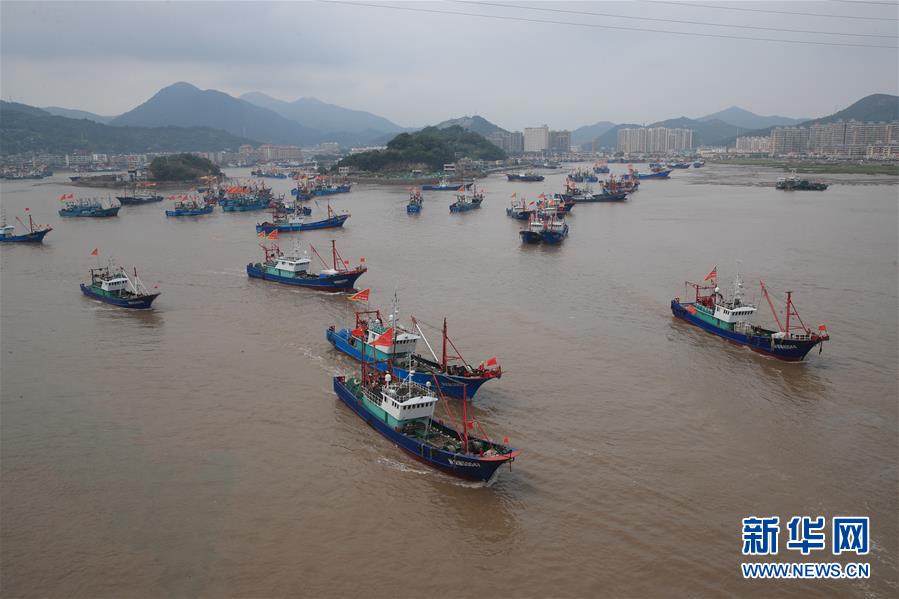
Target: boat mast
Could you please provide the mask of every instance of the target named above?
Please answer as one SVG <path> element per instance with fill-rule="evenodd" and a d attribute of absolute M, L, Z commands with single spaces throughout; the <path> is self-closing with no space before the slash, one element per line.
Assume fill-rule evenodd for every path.
<path fill-rule="evenodd" d="M 447 370 L 447 321 L 445 316 L 444 320 L 442 334 L 442 361 L 441 359 L 442 366 L 442 370 L 445 374 Z"/>
<path fill-rule="evenodd" d="M 334 270 L 337 270 L 337 259 L 336 242 L 335 240 L 331 240 L 332 244 L 332 254 L 333 266 Z"/>
<path fill-rule="evenodd" d="M 784 328 L 780 320 L 776 310 L 770 297 L 767 288 L 764 283 L 760 280 L 761 289 L 764 296 L 770 308 L 779 328 L 781 332 L 784 332 Z M 789 292 L 788 297 L 789 299 Z"/>

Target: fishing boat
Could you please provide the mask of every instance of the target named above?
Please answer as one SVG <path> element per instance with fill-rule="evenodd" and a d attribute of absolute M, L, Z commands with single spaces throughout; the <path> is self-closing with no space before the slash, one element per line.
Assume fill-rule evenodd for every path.
<path fill-rule="evenodd" d="M 545 228 L 545 218 L 542 214 L 534 213 L 530 213 L 528 221 L 528 226 L 520 231 L 519 234 L 523 243 L 532 244 L 537 244 L 541 242 L 543 238 L 543 232 Z"/>
<path fill-rule="evenodd" d="M 693 162 L 693 168 L 700 168 L 704 166 L 705 164 L 705 162 L 701 160 L 699 161 L 697 161 Z"/>
<path fill-rule="evenodd" d="M 539 182 L 544 181 L 545 177 L 543 175 L 537 174 L 531 171 L 528 171 L 524 173 L 508 173 L 507 176 L 508 181 L 513 182 Z"/>
<path fill-rule="evenodd" d="M 204 202 L 199 202 L 195 200 L 180 200 L 175 202 L 171 210 L 165 210 L 165 215 L 168 217 L 195 216 L 207 214 L 211 214 L 214 208 L 213 204 L 208 204 Z"/>
<path fill-rule="evenodd" d="M 420 190 L 412 189 L 410 193 L 409 201 L 407 205 L 406 210 L 408 214 L 416 214 L 420 212 L 422 207 L 423 202 L 423 198 Z"/>
<path fill-rule="evenodd" d="M 349 193 L 351 190 L 351 184 L 343 184 L 339 185 L 329 185 L 316 188 L 312 190 L 312 196 L 325 196 L 343 193 Z"/>
<path fill-rule="evenodd" d="M 127 274 L 123 268 L 110 263 L 109 266 L 94 269 L 90 269 L 91 282 L 87 285 L 81 282 L 80 287 L 83 294 L 89 297 L 115 306 L 132 309 L 149 309 L 154 300 L 161 294 L 157 293 L 150 293 L 140 280 L 135 269 L 132 278 Z"/>
<path fill-rule="evenodd" d="M 15 243 L 41 243 L 43 239 L 53 228 L 48 225 L 35 225 L 32 218 L 29 208 L 25 208 L 28 215 L 28 226 L 16 216 L 16 220 L 26 228 L 26 232 L 21 234 L 15 234 L 15 225 L 7 225 L 5 213 L 0 214 L 0 242 Z"/>
<path fill-rule="evenodd" d="M 515 199 L 516 194 L 513 193 L 509 208 L 506 209 L 507 216 L 519 220 L 529 220 L 530 216 L 539 210 L 548 213 L 554 213 L 557 217 L 562 218 L 571 211 L 576 201 L 563 199 L 558 193 L 555 198 L 546 198 L 545 194 L 541 194 L 538 201 L 527 202 L 525 198 Z"/>
<path fill-rule="evenodd" d="M 317 274 L 308 272 L 312 260 L 305 254 L 301 254 L 298 243 L 292 252 L 284 254 L 276 244 L 269 246 L 261 244 L 266 258 L 261 262 L 247 264 L 246 270 L 249 277 L 290 285 L 328 291 L 353 291 L 356 280 L 368 270 L 362 265 L 349 269 L 349 262 L 343 260 L 336 249 L 335 241 L 331 240 L 333 263 L 330 267 L 310 244 L 310 250 L 321 262 L 323 267 Z"/>
<path fill-rule="evenodd" d="M 469 195 L 463 192 L 457 195 L 457 199 L 454 203 L 450 204 L 449 209 L 451 213 L 465 212 L 474 209 L 480 208 L 484 199 L 484 192 L 476 188 L 475 187 Z"/>
<path fill-rule="evenodd" d="M 668 179 L 672 171 L 671 169 L 660 169 L 662 170 L 657 170 L 647 173 L 635 172 L 637 178 L 641 180 L 648 179 Z"/>
<path fill-rule="evenodd" d="M 693 302 L 682 302 L 680 298 L 671 300 L 671 309 L 674 316 L 731 342 L 748 347 L 754 351 L 786 361 L 801 361 L 812 348 L 830 339 L 825 325 L 819 325 L 817 333 L 811 331 L 801 319 L 793 302 L 791 290 L 786 293 L 785 326 L 781 325 L 781 320 L 764 283 L 760 281 L 761 291 L 769 306 L 779 330 L 766 329 L 751 322 L 758 307 L 743 300 L 743 283 L 738 273 L 736 277 L 730 295 L 725 298 L 717 284 L 717 267 L 708 274 L 703 283 L 686 282 L 685 286 L 694 288 L 695 298 Z"/>
<path fill-rule="evenodd" d="M 241 198 L 225 203 L 220 202 L 223 212 L 242 212 L 263 210 L 269 208 L 271 200 L 268 198 L 256 196 Z"/>
<path fill-rule="evenodd" d="M 65 200 L 65 206 L 58 211 L 61 217 L 92 217 L 96 218 L 117 216 L 121 206 L 116 200 L 114 205 L 110 200 L 104 201 L 94 198 L 89 199 L 81 199 L 77 200 L 71 199 Z"/>
<path fill-rule="evenodd" d="M 554 245 L 559 244 L 568 236 L 569 232 L 568 224 L 562 219 L 553 214 L 548 214 L 545 220 L 544 228 L 541 234 L 543 243 Z"/>
<path fill-rule="evenodd" d="M 142 193 L 138 192 L 138 188 L 145 188 L 153 186 L 153 183 L 142 183 L 138 182 L 133 185 L 129 194 L 127 187 L 123 188 L 123 195 L 115 197 L 123 205 L 137 205 L 160 202 L 164 199 L 162 195 L 155 194 L 146 192 Z"/>
<path fill-rule="evenodd" d="M 610 173 L 610 168 L 607 162 L 603 161 L 604 162 L 598 162 L 594 164 L 593 168 L 593 172 L 597 174 L 606 174 Z"/>
<path fill-rule="evenodd" d="M 335 213 L 328 204 L 327 211 L 328 217 L 319 221 L 307 222 L 301 215 L 292 215 L 285 217 L 275 217 L 274 222 L 265 222 L 257 225 L 256 228 L 257 233 L 262 232 L 269 233 L 275 230 L 287 232 L 290 231 L 301 231 L 342 227 L 346 221 L 350 216 L 349 212 Z"/>
<path fill-rule="evenodd" d="M 384 373 L 391 367 L 396 375 L 403 378 L 412 377 L 414 382 L 424 385 L 435 379 L 444 394 L 457 399 L 473 399 L 480 387 L 488 381 L 501 378 L 502 370 L 496 358 L 491 358 L 474 367 L 465 361 L 447 334 L 447 322 L 444 318 L 442 333 L 442 355 L 439 359 L 421 328 L 422 322 L 412 317 L 413 330 L 405 328 L 399 324 L 397 304 L 395 299 L 393 312 L 388 321 L 384 321 L 379 310 L 356 311 L 355 316 L 355 326 L 352 330 L 344 328 L 338 330 L 333 324 L 327 329 L 326 338 L 336 349 L 358 361 L 365 360 L 374 361 L 374 367 Z M 424 340 L 432 358 L 427 358 L 415 352 L 418 339 Z"/>
<path fill-rule="evenodd" d="M 288 178 L 288 174 L 278 171 L 258 169 L 251 171 L 251 175 L 256 177 L 265 178 L 284 179 Z"/>
<path fill-rule="evenodd" d="M 794 168 L 789 176 L 777 178 L 776 189 L 791 191 L 801 191 L 805 190 L 818 191 L 822 191 L 828 189 L 828 184 L 821 182 L 814 182 L 800 178 Z"/>
<path fill-rule="evenodd" d="M 457 191 L 461 192 L 468 189 L 472 186 L 472 183 L 466 183 L 462 182 L 458 183 L 452 183 L 446 178 L 442 178 L 439 182 L 432 184 L 426 184 L 421 186 L 421 190 L 434 191 Z"/>
<path fill-rule="evenodd" d="M 613 184 L 603 184 L 601 193 L 594 193 L 590 187 L 578 188 L 570 183 L 566 187 L 566 192 L 562 194 L 557 194 L 558 197 L 572 204 L 603 202 L 610 202 L 627 201 L 629 192 L 623 190 L 619 190 L 612 177 Z"/>
<path fill-rule="evenodd" d="M 452 414 L 438 383 L 433 388 L 430 380 L 424 385 L 416 383 L 412 374 L 403 378 L 389 372 L 383 373 L 363 362 L 360 377 L 334 376 L 333 388 L 340 400 L 365 422 L 412 457 L 443 472 L 463 479 L 491 484 L 504 464 L 511 464 L 520 453 L 519 449 L 509 446 L 507 437 L 502 443 L 492 442 L 481 425 L 468 415 L 467 401 L 462 404 L 461 422 L 456 428 L 433 416 L 437 402 L 442 402 L 448 414 Z M 477 430 L 477 435 L 468 432 Z"/>
<path fill-rule="evenodd" d="M 568 174 L 567 179 L 570 181 L 577 183 L 595 183 L 599 181 L 598 176 L 585 169 L 578 169 Z"/>
<path fill-rule="evenodd" d="M 691 162 L 669 162 L 666 166 L 670 169 L 687 169 L 691 166 Z"/>

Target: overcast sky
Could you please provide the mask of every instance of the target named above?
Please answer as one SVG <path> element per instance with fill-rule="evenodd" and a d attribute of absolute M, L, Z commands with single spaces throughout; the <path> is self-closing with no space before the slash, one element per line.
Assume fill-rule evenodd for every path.
<path fill-rule="evenodd" d="M 257 90 L 285 100 L 307 97 L 380 114 L 403 126 L 430 125 L 450 117 L 479 114 L 510 130 L 546 123 L 555 128 L 574 128 L 601 120 L 642 123 L 680 116 L 698 117 L 736 104 L 759 114 L 807 117 L 827 115 L 870 93 L 897 93 L 899 66 L 896 49 L 807 45 L 678 35 L 453 15 L 320 2 L 285 3 L 195 2 L 40 3 L 0 1 L 1 98 L 39 106 L 53 105 L 111 115 L 128 111 L 165 86 L 180 80 L 236 95 Z M 899 29 L 897 6 L 829 1 L 797 2 L 726 2 L 695 0 L 700 5 L 840 15 L 844 18 L 781 15 L 650 2 L 512 2 L 513 8 L 458 2 L 369 2 L 373 4 L 448 12 L 460 12 L 608 26 L 736 36 L 895 46 Z M 885 36 L 863 37 L 742 29 L 653 21 L 646 18 Z M 642 18 L 631 19 L 531 10 L 522 7 L 593 12 Z M 880 20 L 850 19 L 846 16 L 876 17 Z"/>

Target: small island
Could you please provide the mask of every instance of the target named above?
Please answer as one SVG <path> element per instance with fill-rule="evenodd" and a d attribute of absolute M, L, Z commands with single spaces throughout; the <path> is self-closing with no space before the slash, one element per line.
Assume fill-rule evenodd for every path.
<path fill-rule="evenodd" d="M 463 157 L 475 160 L 491 161 L 504 160 L 507 156 L 504 151 L 477 133 L 470 132 L 457 125 L 444 128 L 429 127 L 414 133 L 402 133 L 393 138 L 387 145 L 386 149 L 363 152 L 345 157 L 334 167 L 349 167 L 354 170 L 380 174 L 407 173 L 413 169 L 425 169 L 435 172 L 440 172 L 445 164 L 452 163 Z"/>
<path fill-rule="evenodd" d="M 201 177 L 216 176 L 222 175 L 222 170 L 208 159 L 187 153 L 159 156 L 153 159 L 149 167 L 150 180 L 156 182 L 194 182 L 199 181 Z"/>

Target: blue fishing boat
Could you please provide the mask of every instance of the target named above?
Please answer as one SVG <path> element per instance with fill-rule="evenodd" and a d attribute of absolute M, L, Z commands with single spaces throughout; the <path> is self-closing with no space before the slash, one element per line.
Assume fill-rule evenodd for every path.
<path fill-rule="evenodd" d="M 525 173 L 508 173 L 507 178 L 509 182 L 539 182 L 544 181 L 545 177 L 541 175 L 529 171 Z"/>
<path fill-rule="evenodd" d="M 693 163 L 693 168 L 700 168 L 704 166 L 705 164 L 705 162 L 700 160 Z"/>
<path fill-rule="evenodd" d="M 221 203 L 220 202 L 223 212 L 242 212 L 263 210 L 270 207 L 270 199 L 263 197 L 249 197 Z"/>
<path fill-rule="evenodd" d="M 425 337 L 419 321 L 412 318 L 414 332 L 399 325 L 397 316 L 392 316 L 390 326 L 386 326 L 378 310 L 356 311 L 356 323 L 353 330 L 331 326 L 327 329 L 326 338 L 336 349 L 358 361 L 374 361 L 373 367 L 385 373 L 390 366 L 396 375 L 404 378 L 411 377 L 414 382 L 424 385 L 435 379 L 444 394 L 459 399 L 473 399 L 480 387 L 488 381 L 501 378 L 502 370 L 496 358 L 491 358 L 474 367 L 464 360 L 447 334 L 446 319 L 443 324 L 442 358 L 438 358 L 425 338 L 433 360 L 415 353 L 417 341 Z M 394 306 L 394 315 L 398 312 Z"/>
<path fill-rule="evenodd" d="M 459 478 L 489 484 L 493 482 L 504 464 L 511 464 L 521 452 L 510 446 L 506 437 L 502 443 L 492 442 L 474 419 L 469 419 L 465 401 L 462 407 L 462 418 L 457 429 L 434 417 L 434 410 L 442 395 L 439 384 L 432 388 L 430 380 L 426 385 L 419 385 L 410 377 L 396 379 L 390 372 L 383 374 L 363 363 L 361 377 L 334 376 L 333 387 L 337 397 L 365 422 L 412 457 L 427 465 Z M 475 430 L 480 431 L 480 437 L 468 434 Z"/>
<path fill-rule="evenodd" d="M 422 206 L 423 202 L 423 198 L 421 193 L 419 190 L 413 189 L 410 193 L 409 201 L 407 205 L 406 210 L 408 214 L 415 214 L 420 213 Z"/>
<path fill-rule="evenodd" d="M 15 226 L 6 224 L 5 213 L 0 220 L 0 242 L 15 243 L 41 243 L 43 239 L 53 228 L 48 225 L 34 225 L 32 217 L 29 213 L 28 218 L 27 232 L 20 234 L 15 234 Z M 16 216 L 17 221 L 25 227 L 24 223 Z M 31 212 L 27 207 L 26 212 Z"/>
<path fill-rule="evenodd" d="M 306 222 L 304 217 L 299 215 L 276 216 L 272 221 L 268 221 L 256 225 L 256 229 L 257 233 L 263 232 L 268 233 L 276 230 L 280 232 L 292 232 L 343 227 L 346 220 L 351 216 L 348 212 L 339 214 L 335 212 L 328 205 L 328 214 L 327 218 L 317 221 L 311 222 Z"/>
<path fill-rule="evenodd" d="M 687 169 L 691 166 L 691 162 L 672 162 L 665 165 L 670 169 Z"/>
<path fill-rule="evenodd" d="M 92 217 L 97 218 L 118 216 L 117 215 L 121 206 L 116 203 L 116 206 L 109 203 L 105 204 L 99 200 L 95 199 L 82 199 L 78 200 L 70 200 L 65 202 L 65 207 L 59 210 L 60 217 Z"/>
<path fill-rule="evenodd" d="M 309 272 L 311 260 L 305 255 L 301 255 L 298 244 L 290 254 L 284 254 L 277 245 L 267 246 L 260 244 L 265 253 L 265 261 L 247 264 L 246 270 L 249 277 L 289 285 L 328 291 L 353 291 L 356 280 L 366 272 L 367 268 L 361 265 L 352 269 L 348 268 L 348 263 L 341 258 L 336 249 L 335 243 L 332 239 L 333 266 L 328 266 L 314 248 L 310 245 L 313 254 L 319 258 L 323 266 L 322 270 L 317 274 Z M 268 239 L 276 239 L 278 234 L 272 233 Z"/>
<path fill-rule="evenodd" d="M 562 218 L 571 211 L 575 202 L 561 197 L 557 193 L 555 198 L 547 199 L 545 194 L 541 194 L 537 202 L 533 201 L 529 203 L 524 198 L 512 200 L 509 208 L 506 209 L 507 216 L 519 220 L 529 220 L 530 216 L 538 211 L 543 211 L 549 213 L 555 213 L 558 217 Z"/>
<path fill-rule="evenodd" d="M 628 192 L 624 191 L 611 192 L 607 191 L 603 191 L 602 193 L 594 194 L 586 198 L 576 200 L 577 203 L 606 202 L 619 202 L 628 200 Z"/>
<path fill-rule="evenodd" d="M 296 188 L 292 188 L 290 192 L 292 196 L 296 197 L 298 201 L 307 201 L 311 200 L 312 196 L 311 194 L 304 191 L 298 187 Z"/>
<path fill-rule="evenodd" d="M 766 329 L 751 322 L 758 307 L 744 301 L 742 279 L 737 275 L 729 298 L 722 295 L 717 284 L 717 266 L 707 276 L 702 284 L 686 282 L 685 285 L 695 290 L 694 302 L 683 302 L 679 297 L 671 300 L 671 309 L 674 316 L 731 342 L 748 347 L 754 351 L 786 361 L 800 361 L 818 344 L 823 349 L 823 342 L 830 339 L 825 325 L 819 325 L 817 333 L 813 332 L 803 323 L 792 300 L 792 292 L 787 291 L 785 315 L 787 326 L 783 326 L 764 283 L 760 281 L 762 293 L 769 305 L 779 330 Z M 791 317 L 795 319 L 791 326 Z"/>
<path fill-rule="evenodd" d="M 284 179 L 288 178 L 288 174 L 278 171 L 266 170 L 260 169 L 256 169 L 258 170 L 251 171 L 251 175 L 255 177 L 265 178 Z"/>
<path fill-rule="evenodd" d="M 461 193 L 457 195 L 457 200 L 449 206 L 450 213 L 455 213 L 464 212 L 480 208 L 484 199 L 484 193 L 476 188 L 469 194 Z"/>
<path fill-rule="evenodd" d="M 214 205 L 190 200 L 188 201 L 179 201 L 175 202 L 171 210 L 165 210 L 165 215 L 168 217 L 195 216 L 209 214 L 213 212 Z"/>
<path fill-rule="evenodd" d="M 656 171 L 647 173 L 643 173 L 637 172 L 636 175 L 640 180 L 647 179 L 667 179 L 671 173 L 671 169 L 664 169 Z"/>
<path fill-rule="evenodd" d="M 145 182 L 138 182 L 133 185 L 131 189 L 131 193 L 128 193 L 127 187 L 123 188 L 123 195 L 115 197 L 123 205 L 139 205 L 164 201 L 164 196 L 151 193 L 138 193 L 138 187 L 143 188 L 154 186 L 156 184 Z"/>
<path fill-rule="evenodd" d="M 569 229 L 568 225 L 563 219 L 559 219 L 550 213 L 547 219 L 541 235 L 543 243 L 555 245 L 560 243 L 569 235 Z"/>
<path fill-rule="evenodd" d="M 610 168 L 607 162 L 596 162 L 593 167 L 593 172 L 597 174 L 606 174 L 610 173 Z"/>
<path fill-rule="evenodd" d="M 470 188 L 473 183 L 452 183 L 445 178 L 444 178 L 435 184 L 426 184 L 421 186 L 421 190 L 434 191 L 456 191 L 461 192 Z"/>
<path fill-rule="evenodd" d="M 81 292 L 87 297 L 116 306 L 131 309 L 149 309 L 154 300 L 161 294 L 157 293 L 150 293 L 144 286 L 138 277 L 135 268 L 133 277 L 129 277 L 123 268 L 112 265 L 90 270 L 91 284 L 80 283 Z"/>
<path fill-rule="evenodd" d="M 537 244 L 541 242 L 543 238 L 543 231 L 545 227 L 545 220 L 542 214 L 532 213 L 529 215 L 528 226 L 520 231 L 518 232 L 523 243 L 532 244 Z"/>
<path fill-rule="evenodd" d="M 570 181 L 577 183 L 595 183 L 599 181 L 598 175 L 584 169 L 578 169 L 568 174 L 567 179 Z"/>

